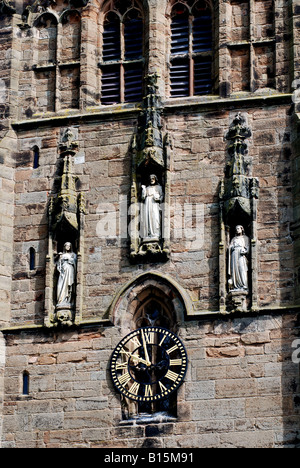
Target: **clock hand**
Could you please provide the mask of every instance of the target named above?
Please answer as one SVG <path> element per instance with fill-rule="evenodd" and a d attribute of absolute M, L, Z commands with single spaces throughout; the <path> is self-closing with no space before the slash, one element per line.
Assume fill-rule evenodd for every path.
<path fill-rule="evenodd" d="M 139 357 L 129 352 L 124 350 L 124 352 L 126 355 L 134 360 L 136 360 L 148 366 L 148 362 L 142 358 Z"/>
<path fill-rule="evenodd" d="M 146 364 L 148 367 L 151 366 L 152 363 L 151 362 L 149 359 L 149 356 L 146 344 L 146 342 L 143 330 L 141 330 L 142 337 L 143 343 L 144 353 L 145 351 Z"/>

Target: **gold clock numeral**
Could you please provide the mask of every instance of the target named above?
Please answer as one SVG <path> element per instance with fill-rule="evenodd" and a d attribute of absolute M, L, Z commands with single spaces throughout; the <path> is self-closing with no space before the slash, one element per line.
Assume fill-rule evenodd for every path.
<path fill-rule="evenodd" d="M 178 350 L 178 346 L 176 345 L 173 346 L 173 347 L 166 351 L 169 356 L 172 352 L 173 352 L 177 350 Z"/>
<path fill-rule="evenodd" d="M 137 397 L 140 388 L 140 384 L 138 382 L 134 382 L 134 383 L 129 390 L 130 393 L 136 395 Z"/>
<path fill-rule="evenodd" d="M 131 377 L 129 373 L 128 372 L 122 375 L 122 376 L 118 378 L 120 384 L 124 386 L 128 385 L 127 384 L 131 379 Z"/>
<path fill-rule="evenodd" d="M 179 374 L 177 374 L 169 370 L 165 376 L 165 377 L 174 382 L 176 382 L 177 378 L 178 380 Z"/>
<path fill-rule="evenodd" d="M 138 348 L 142 346 L 137 336 L 135 336 L 135 337 L 131 339 L 131 342 Z"/>
<path fill-rule="evenodd" d="M 168 390 L 159 380 L 159 384 L 161 392 L 162 393 L 169 391 Z"/>
<path fill-rule="evenodd" d="M 145 397 L 152 397 L 153 395 L 152 387 L 150 385 L 146 385 L 145 390 Z"/>
<path fill-rule="evenodd" d="M 144 332 L 144 336 L 146 344 L 154 344 L 155 339 L 155 335 L 154 332 Z"/>
<path fill-rule="evenodd" d="M 162 345 L 166 338 L 166 336 L 165 334 L 159 344 L 159 346 L 163 346 Z"/>
<path fill-rule="evenodd" d="M 170 360 L 170 366 L 181 366 L 182 364 L 182 359 L 173 359 L 175 360 Z"/>
<path fill-rule="evenodd" d="M 116 370 L 123 370 L 127 369 L 128 365 L 127 361 L 126 363 L 118 364 L 116 366 Z"/>

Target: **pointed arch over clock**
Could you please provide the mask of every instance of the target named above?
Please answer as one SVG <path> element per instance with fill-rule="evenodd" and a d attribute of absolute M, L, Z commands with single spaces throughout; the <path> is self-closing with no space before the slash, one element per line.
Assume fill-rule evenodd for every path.
<path fill-rule="evenodd" d="M 178 413 L 178 392 L 183 382 L 187 366 L 187 357 L 185 349 L 177 335 L 191 305 L 188 296 L 180 285 L 171 278 L 156 272 L 149 272 L 139 276 L 125 285 L 115 298 L 110 310 L 111 321 L 120 329 L 121 336 L 131 336 L 132 340 L 124 341 L 124 353 L 120 355 L 117 348 L 112 359 L 112 376 L 115 387 L 121 396 L 122 419 L 153 418 L 157 417 L 176 418 Z M 135 356 L 126 363 L 122 361 L 122 355 L 125 359 L 132 352 Z M 141 380 L 142 374 L 146 376 L 146 381 Z"/>
<path fill-rule="evenodd" d="M 140 308 L 142 304 L 147 304 L 147 300 L 155 300 L 168 306 L 169 314 L 168 320 L 179 326 L 184 321 L 185 317 L 193 314 L 193 304 L 189 295 L 181 285 L 173 278 L 167 275 L 153 271 L 149 271 L 138 276 L 124 285 L 116 295 L 112 303 L 108 312 L 109 318 L 114 325 L 121 327 L 122 334 L 129 333 L 132 329 L 134 321 L 139 319 L 142 316 Z M 162 323 L 161 326 L 169 327 L 168 323 Z M 137 326 L 143 326 L 139 320 Z M 172 330 L 176 331 L 176 327 L 173 326 Z"/>

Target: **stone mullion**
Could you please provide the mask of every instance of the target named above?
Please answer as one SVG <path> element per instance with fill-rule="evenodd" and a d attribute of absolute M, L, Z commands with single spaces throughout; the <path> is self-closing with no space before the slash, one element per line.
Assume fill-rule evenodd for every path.
<path fill-rule="evenodd" d="M 219 9 L 219 25 L 220 23 L 219 32 L 219 42 L 215 47 L 219 52 L 219 60 L 218 64 L 219 70 L 219 92 L 221 97 L 226 97 L 231 94 L 232 88 L 230 77 L 231 72 L 230 67 L 231 58 L 230 55 L 230 50 L 228 46 L 228 39 L 230 36 L 230 27 L 231 9 L 231 5 L 225 2 L 221 2 Z"/>
<path fill-rule="evenodd" d="M 145 68 L 145 77 L 149 73 L 158 73 L 158 80 L 159 94 L 163 99 L 167 93 L 169 95 L 166 89 L 166 82 L 169 89 L 170 80 L 168 64 L 169 60 L 165 58 L 170 56 L 170 18 L 166 14 L 167 4 L 166 0 L 161 0 L 159 1 L 150 1 L 149 19 L 145 14 L 145 28 L 148 24 L 149 30 L 145 30 L 145 63 L 148 64 L 148 70 L 146 65 Z"/>
<path fill-rule="evenodd" d="M 102 87 L 99 81 L 100 73 L 96 58 L 99 50 L 97 42 L 99 37 L 101 41 L 103 30 L 99 31 L 98 21 L 99 9 L 89 4 L 89 8 L 82 11 L 81 24 L 81 39 L 80 70 L 80 94 L 79 98 L 80 104 L 80 109 L 83 109 L 87 106 L 95 105 L 99 104 L 99 89 Z M 101 43 L 100 45 L 100 50 L 102 50 Z"/>
<path fill-rule="evenodd" d="M 193 46 L 193 24 L 194 18 L 191 14 L 189 17 L 189 95 L 192 96 L 194 95 L 194 67 Z"/>
<path fill-rule="evenodd" d="M 121 21 L 120 24 L 120 28 L 121 48 L 121 52 L 120 73 L 120 102 L 123 103 L 125 102 L 125 71 L 124 67 L 125 55 L 125 26 L 123 21 Z"/>
<path fill-rule="evenodd" d="M 212 27 L 213 35 L 212 58 L 212 68 L 213 94 L 219 93 L 220 70 L 219 64 L 220 60 L 219 54 L 220 56 L 219 43 L 220 37 L 219 30 L 220 26 L 219 25 L 219 4 L 220 3 L 216 2 L 215 9 L 212 13 Z"/>

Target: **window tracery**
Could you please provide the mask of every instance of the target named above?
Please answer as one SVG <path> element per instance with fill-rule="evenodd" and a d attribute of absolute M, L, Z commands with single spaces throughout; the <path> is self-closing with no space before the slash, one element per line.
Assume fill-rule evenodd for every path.
<path fill-rule="evenodd" d="M 170 73 L 171 97 L 184 97 L 198 95 L 203 95 L 212 93 L 212 72 L 213 50 L 212 21 L 212 12 L 208 3 L 204 0 L 183 0 L 173 4 L 171 12 L 171 30 L 170 63 Z"/>
<path fill-rule="evenodd" d="M 155 65 L 157 44 L 169 44 L 158 62 L 162 68 L 161 77 L 166 83 L 168 97 L 176 98 L 207 95 L 218 91 L 224 97 L 236 92 L 256 92 L 262 89 L 274 90 L 287 78 L 279 76 L 276 63 L 279 48 L 275 48 L 275 37 L 281 22 L 275 17 L 274 0 L 254 0 L 250 3 L 244 0 L 230 0 L 226 5 L 210 0 L 169 0 L 167 12 L 163 7 L 159 12 L 163 18 L 165 30 L 155 28 L 149 21 L 147 3 L 140 0 L 104 0 L 99 7 L 95 16 L 89 14 L 89 8 L 96 8 L 86 0 L 58 0 L 54 1 L 36 0 L 33 6 L 27 6 L 23 14 L 21 27 L 24 39 L 28 28 L 34 29 L 24 42 L 24 69 L 22 85 L 25 91 L 24 105 L 20 107 L 20 114 L 30 117 L 35 114 L 102 105 L 108 105 L 140 102 L 146 92 L 144 77 Z M 25 63 L 29 41 L 33 48 L 31 64 Z M 227 10 L 230 18 L 224 24 L 218 23 Z M 286 62 L 281 63 L 284 75 Z M 160 38 L 166 32 L 166 42 Z M 283 56 L 288 51 L 281 46 Z M 86 39 L 95 28 L 87 44 Z"/>
<path fill-rule="evenodd" d="M 254 92 L 259 89 L 276 87 L 276 77 L 275 54 L 276 50 L 275 29 L 275 7 L 274 0 L 254 0 L 251 2 L 231 0 L 229 6 L 231 14 L 228 30 L 228 35 L 229 41 L 227 45 L 229 51 L 231 67 L 231 93 L 246 91 Z"/>
<path fill-rule="evenodd" d="M 101 95 L 101 104 L 106 105 L 120 103 L 141 101 L 143 88 L 142 84 L 143 80 L 144 57 L 144 19 L 141 9 L 135 0 L 126 0 L 125 2 L 115 1 L 110 1 L 106 6 L 103 28 L 102 51 L 100 66 L 102 74 Z"/>
<path fill-rule="evenodd" d="M 81 14 L 76 10 L 66 10 L 59 14 L 47 12 L 43 13 L 35 20 L 34 25 L 36 29 L 37 45 L 37 50 L 34 54 L 36 58 L 33 68 L 34 69 L 36 89 L 36 112 L 53 112 L 63 109 L 79 109 L 80 78 L 80 56 L 81 34 Z"/>

